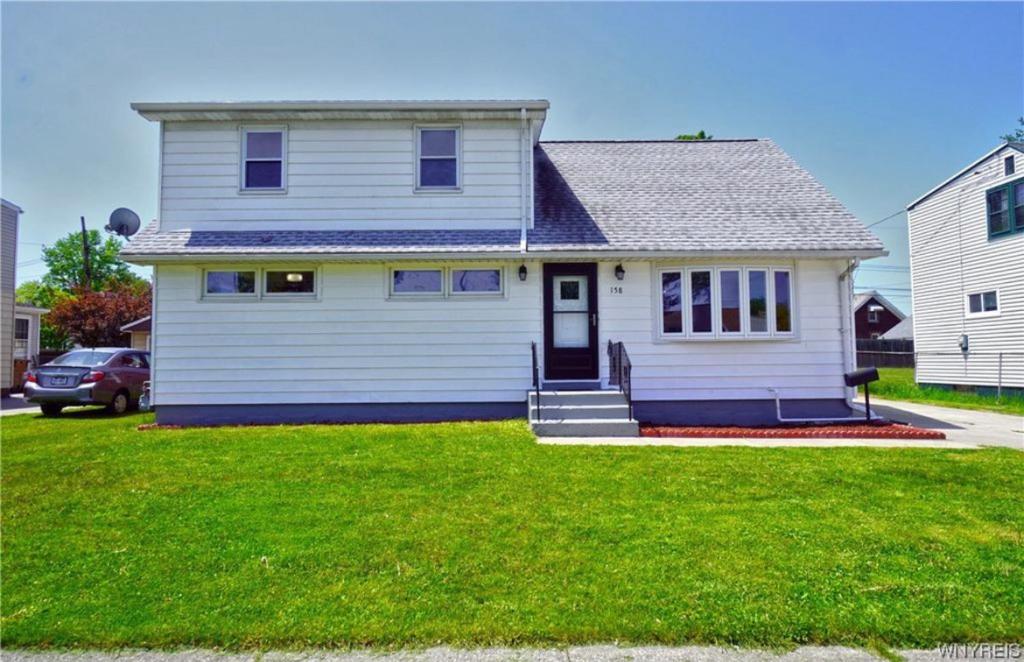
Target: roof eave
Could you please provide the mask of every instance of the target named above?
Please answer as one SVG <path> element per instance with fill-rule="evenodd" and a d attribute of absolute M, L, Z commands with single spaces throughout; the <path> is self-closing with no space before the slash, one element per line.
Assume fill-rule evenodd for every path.
<path fill-rule="evenodd" d="M 431 118 L 442 115 L 489 118 L 498 117 L 518 118 L 524 108 L 532 119 L 543 119 L 550 105 L 546 99 L 524 100 L 462 100 L 440 101 L 275 101 L 253 102 L 135 102 L 130 104 L 131 108 L 147 119 L 153 121 L 219 120 L 301 119 L 346 119 Z"/>

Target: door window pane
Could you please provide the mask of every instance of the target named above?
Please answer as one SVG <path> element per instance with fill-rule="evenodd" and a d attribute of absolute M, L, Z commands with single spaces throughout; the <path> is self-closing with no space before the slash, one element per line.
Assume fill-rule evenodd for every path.
<path fill-rule="evenodd" d="M 740 272 L 735 270 L 722 270 L 720 274 L 721 320 L 721 332 L 726 333 L 739 333 L 741 329 L 741 306 L 740 283 Z"/>
<path fill-rule="evenodd" d="M 767 312 L 767 273 L 762 270 L 753 270 L 748 272 L 749 320 L 750 332 L 759 333 L 767 333 L 768 329 Z"/>
<path fill-rule="evenodd" d="M 255 294 L 255 271 L 208 271 L 206 275 L 206 294 Z"/>
<path fill-rule="evenodd" d="M 14 337 L 17 340 L 28 340 L 29 336 L 29 319 L 25 318 L 15 318 Z"/>
<path fill-rule="evenodd" d="M 501 271 L 497 269 L 452 269 L 452 293 L 501 293 Z"/>
<path fill-rule="evenodd" d="M 553 278 L 553 346 L 559 348 L 577 348 L 588 347 L 590 343 L 588 284 L 586 276 L 558 276 Z"/>
<path fill-rule="evenodd" d="M 777 332 L 788 333 L 792 331 L 791 306 L 791 298 L 790 275 L 788 271 L 774 271 L 775 308 L 776 317 L 775 324 L 775 328 Z"/>
<path fill-rule="evenodd" d="M 690 301 L 692 328 L 693 333 L 712 333 L 712 304 L 711 271 L 692 271 L 690 275 Z"/>
<path fill-rule="evenodd" d="M 393 292 L 397 294 L 440 294 L 442 290 L 442 270 L 416 270 L 396 269 L 393 273 Z"/>
<path fill-rule="evenodd" d="M 307 294 L 314 293 L 315 272 L 311 270 L 305 271 L 266 271 L 266 293 L 271 294 Z"/>
<path fill-rule="evenodd" d="M 664 333 L 681 333 L 683 329 L 682 324 L 682 286 L 681 274 L 676 272 L 662 274 L 662 319 Z"/>

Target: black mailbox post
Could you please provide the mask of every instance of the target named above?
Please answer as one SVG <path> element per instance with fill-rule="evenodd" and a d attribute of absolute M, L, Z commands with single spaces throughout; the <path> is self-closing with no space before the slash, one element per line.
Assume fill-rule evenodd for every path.
<path fill-rule="evenodd" d="M 875 367 L 857 369 L 844 375 L 845 382 L 848 387 L 864 386 L 865 390 L 866 419 L 869 423 L 871 421 L 869 386 L 870 382 L 879 380 L 879 373 Z"/>

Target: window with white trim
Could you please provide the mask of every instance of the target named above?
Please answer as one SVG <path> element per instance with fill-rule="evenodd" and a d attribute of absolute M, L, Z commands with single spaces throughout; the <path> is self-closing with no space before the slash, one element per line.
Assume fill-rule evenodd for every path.
<path fill-rule="evenodd" d="M 492 295 L 501 294 L 503 285 L 502 270 L 497 268 L 481 269 L 456 268 L 451 270 L 451 287 L 450 291 L 453 296 L 472 295 Z"/>
<path fill-rule="evenodd" d="M 461 187 L 460 167 L 461 132 L 458 126 L 421 126 L 416 128 L 416 186 L 417 190 L 456 191 Z"/>
<path fill-rule="evenodd" d="M 284 127 L 243 127 L 241 139 L 241 191 L 285 191 L 285 175 L 286 132 Z"/>
<path fill-rule="evenodd" d="M 712 267 L 667 268 L 659 270 L 658 281 L 661 288 L 658 294 L 660 317 L 659 335 L 666 339 L 747 339 L 792 337 L 795 329 L 792 269 L 782 268 L 728 266 Z"/>
<path fill-rule="evenodd" d="M 213 297 L 220 296 L 256 296 L 256 272 L 252 270 L 207 270 L 204 275 L 204 295 Z"/>
<path fill-rule="evenodd" d="M 305 296 L 316 295 L 316 271 L 311 269 L 292 269 L 282 270 L 274 269 L 264 271 L 264 294 L 269 296 L 290 295 L 301 295 Z"/>
<path fill-rule="evenodd" d="M 391 294 L 398 296 L 424 296 L 443 296 L 443 269 L 435 269 L 413 268 L 411 269 L 392 269 L 391 274 Z"/>
<path fill-rule="evenodd" d="M 999 314 L 999 294 L 997 290 L 968 294 L 966 298 L 966 315 L 970 317 L 994 316 Z"/>
<path fill-rule="evenodd" d="M 499 266 L 473 266 L 438 267 L 426 266 L 392 267 L 388 269 L 388 296 L 397 299 L 422 297 L 445 298 L 501 297 L 505 295 L 506 280 L 504 267 Z"/>

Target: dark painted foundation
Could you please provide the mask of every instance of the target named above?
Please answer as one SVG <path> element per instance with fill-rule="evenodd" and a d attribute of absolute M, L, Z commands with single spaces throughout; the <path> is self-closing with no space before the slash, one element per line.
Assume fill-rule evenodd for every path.
<path fill-rule="evenodd" d="M 340 404 L 199 405 L 166 405 L 156 407 L 156 422 L 161 425 L 193 426 L 328 423 L 409 423 L 476 420 L 500 420 L 526 417 L 526 406 L 524 402 L 463 403 L 394 403 Z"/>
<path fill-rule="evenodd" d="M 526 402 L 493 402 L 489 403 L 414 403 L 227 405 L 164 405 L 156 408 L 156 422 L 161 425 L 192 426 L 329 423 L 409 423 L 513 419 L 526 417 Z M 634 401 L 634 415 L 641 423 L 657 425 L 717 425 L 762 426 L 777 424 L 774 399 L 730 401 Z M 789 418 L 837 418 L 853 415 L 844 400 L 804 399 L 782 401 L 783 416 Z"/>
<path fill-rule="evenodd" d="M 656 425 L 764 426 L 777 424 L 775 400 L 766 399 L 750 400 L 680 401 L 639 401 L 634 403 L 634 416 L 642 423 Z M 843 399 L 798 399 L 782 401 L 782 414 L 784 418 L 835 418 L 851 416 L 852 412 Z"/>

